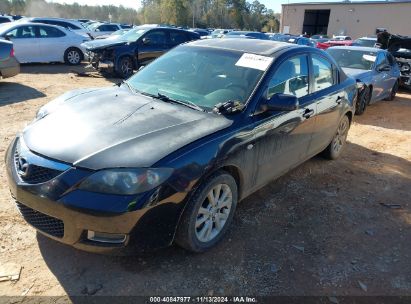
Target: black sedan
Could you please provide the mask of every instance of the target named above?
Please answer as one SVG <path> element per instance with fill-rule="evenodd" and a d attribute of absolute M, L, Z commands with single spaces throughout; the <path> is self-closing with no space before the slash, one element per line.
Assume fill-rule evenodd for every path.
<path fill-rule="evenodd" d="M 122 78 L 127 78 L 131 76 L 134 70 L 146 65 L 172 48 L 180 44 L 190 41 L 200 39 L 200 35 L 197 33 L 173 28 L 141 26 L 131 30 L 122 35 L 112 39 L 108 39 L 96 40 L 84 43 L 83 46 L 88 52 L 89 61 L 93 67 L 99 70 L 104 70 L 115 73 Z"/>
<path fill-rule="evenodd" d="M 353 103 L 356 97 L 356 81 L 346 76 L 329 55 L 319 50 L 291 44 L 245 39 L 217 39 L 197 41 L 180 46 L 167 53 L 118 86 L 96 89 L 83 89 L 67 93 L 41 108 L 34 122 L 12 141 L 6 153 L 7 174 L 11 192 L 25 220 L 48 237 L 81 249 L 97 252 L 106 252 L 165 247 L 174 242 L 191 251 L 202 252 L 212 247 L 223 238 L 232 221 L 237 203 L 266 184 L 319 153 L 330 159 L 335 159 L 341 155 L 353 115 Z"/>

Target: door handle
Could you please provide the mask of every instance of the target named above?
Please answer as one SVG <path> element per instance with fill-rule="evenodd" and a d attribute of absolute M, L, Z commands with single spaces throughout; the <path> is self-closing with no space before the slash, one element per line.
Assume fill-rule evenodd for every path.
<path fill-rule="evenodd" d="M 307 110 L 303 113 L 303 117 L 307 119 L 311 118 L 312 116 L 313 114 L 314 116 L 314 110 L 312 109 L 305 109 Z"/>
<path fill-rule="evenodd" d="M 338 95 L 336 102 L 337 104 L 341 104 L 342 103 L 343 97 L 339 96 Z"/>

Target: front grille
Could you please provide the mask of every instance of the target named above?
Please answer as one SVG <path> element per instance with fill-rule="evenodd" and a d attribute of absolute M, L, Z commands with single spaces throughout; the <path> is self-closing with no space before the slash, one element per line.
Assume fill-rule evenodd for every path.
<path fill-rule="evenodd" d="M 45 233 L 58 238 L 63 238 L 64 234 L 64 222 L 56 218 L 52 217 L 30 208 L 18 202 L 16 202 L 18 208 L 23 217 L 29 224 L 33 226 L 37 229 Z"/>
<path fill-rule="evenodd" d="M 14 160 L 17 172 L 22 181 L 29 184 L 34 184 L 43 183 L 48 181 L 58 176 L 62 171 L 26 163 L 26 160 L 20 156 L 20 149 L 17 147 L 14 154 Z"/>

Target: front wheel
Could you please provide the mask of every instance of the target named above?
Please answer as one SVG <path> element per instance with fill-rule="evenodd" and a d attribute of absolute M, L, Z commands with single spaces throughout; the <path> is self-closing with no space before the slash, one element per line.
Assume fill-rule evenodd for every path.
<path fill-rule="evenodd" d="M 134 69 L 134 66 L 131 58 L 127 56 L 120 58 L 118 69 L 117 67 L 117 73 L 121 78 L 126 79 L 130 77 L 133 73 Z"/>
<path fill-rule="evenodd" d="M 327 159 L 334 160 L 338 158 L 341 154 L 346 143 L 346 138 L 347 140 L 348 133 L 350 126 L 350 122 L 348 116 L 345 115 L 340 122 L 336 133 L 334 137 L 329 145 L 323 152 L 323 156 L 327 158 Z"/>
<path fill-rule="evenodd" d="M 383 100 L 389 101 L 393 101 L 395 98 L 398 91 L 399 85 L 399 81 L 397 80 L 394 85 L 392 89 L 391 90 L 389 97 L 388 97 Z"/>
<path fill-rule="evenodd" d="M 81 63 L 83 56 L 82 52 L 78 49 L 73 47 L 74 48 L 71 48 L 67 49 L 64 55 L 64 60 L 66 64 L 71 65 L 78 65 Z"/>
<path fill-rule="evenodd" d="M 355 114 L 358 115 L 362 115 L 365 111 L 366 108 L 369 103 L 370 97 L 370 89 L 367 87 L 365 87 L 360 93 L 359 91 L 358 101 L 357 101 Z"/>
<path fill-rule="evenodd" d="M 236 208 L 238 197 L 238 191 L 236 182 L 232 176 L 224 171 L 219 171 L 212 175 L 197 189 L 192 198 L 188 201 L 187 206 L 180 221 L 176 236 L 176 243 L 187 250 L 194 252 L 203 252 L 209 249 L 215 245 L 222 239 L 231 223 Z"/>

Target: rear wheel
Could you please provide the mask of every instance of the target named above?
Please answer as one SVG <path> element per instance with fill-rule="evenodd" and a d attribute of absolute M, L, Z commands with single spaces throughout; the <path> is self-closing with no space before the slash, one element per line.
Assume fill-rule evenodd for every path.
<path fill-rule="evenodd" d="M 339 126 L 335 135 L 328 147 L 323 151 L 323 156 L 329 159 L 334 160 L 338 158 L 341 154 L 346 143 L 346 138 L 347 140 L 348 133 L 350 126 L 350 122 L 349 117 L 345 115 L 340 122 Z"/>
<path fill-rule="evenodd" d="M 67 49 L 64 55 L 64 60 L 66 64 L 71 65 L 78 65 L 81 63 L 83 56 L 82 51 L 74 47 L 72 48 Z"/>
<path fill-rule="evenodd" d="M 176 243 L 187 250 L 194 252 L 203 252 L 209 249 L 215 245 L 222 239 L 231 223 L 236 207 L 238 198 L 237 189 L 237 185 L 233 177 L 224 171 L 218 171 L 207 179 L 196 191 L 192 198 L 189 201 L 178 227 L 176 237 Z"/>
<path fill-rule="evenodd" d="M 356 109 L 355 114 L 358 115 L 362 115 L 365 111 L 366 108 L 369 103 L 370 99 L 370 89 L 369 87 L 365 87 L 359 94 L 358 99 L 356 106 Z"/>
<path fill-rule="evenodd" d="M 120 58 L 119 65 L 117 71 L 117 73 L 121 78 L 126 79 L 128 78 L 132 75 L 134 70 L 134 66 L 131 58 L 127 56 Z"/>
<path fill-rule="evenodd" d="M 391 90 L 389 97 L 388 97 L 383 100 L 389 101 L 393 101 L 395 98 L 398 91 L 399 85 L 399 81 L 397 80 L 394 85 L 392 89 Z"/>

